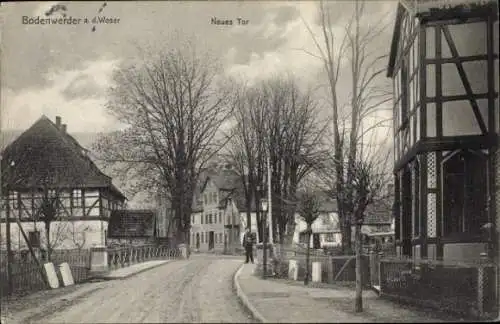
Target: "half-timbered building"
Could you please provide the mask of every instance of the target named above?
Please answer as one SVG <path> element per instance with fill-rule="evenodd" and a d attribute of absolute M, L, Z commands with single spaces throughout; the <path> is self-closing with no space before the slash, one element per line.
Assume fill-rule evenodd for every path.
<path fill-rule="evenodd" d="M 439 1 L 408 1 L 401 1 L 398 10 L 391 50 L 388 74 L 394 81 L 394 102 L 395 188 L 397 204 L 396 231 L 398 250 L 400 254 L 409 256 L 458 259 L 468 256 L 479 256 L 481 252 L 486 252 L 485 243 L 490 243 L 490 236 L 481 235 L 483 230 L 496 223 L 497 215 L 495 201 L 497 186 L 496 157 L 499 120 L 498 109 L 498 21 L 495 1 L 463 7 L 459 6 L 449 9 L 439 8 Z"/>
<path fill-rule="evenodd" d="M 414 260 L 423 259 L 439 261 L 441 265 L 452 260 L 471 261 L 473 265 L 487 258 L 498 265 L 499 255 L 498 233 L 500 206 L 500 156 L 498 152 L 499 111 L 498 102 L 498 52 L 498 12 L 497 1 L 399 1 L 392 42 L 387 76 L 393 79 L 394 93 L 395 219 L 397 254 Z M 462 303 L 469 298 L 477 303 L 478 291 L 486 287 L 498 287 L 493 277 L 486 282 L 484 268 L 477 268 L 477 290 L 458 298 L 456 308 L 470 309 Z M 438 279 L 445 285 L 439 293 L 450 290 L 453 286 L 457 289 L 467 289 L 459 284 L 458 272 L 448 272 L 448 278 L 453 277 L 455 285 L 442 276 Z M 474 306 L 481 313 L 486 307 L 482 300 Z M 467 270 L 459 275 L 465 278 Z M 391 279 L 385 282 L 397 282 Z"/>
<path fill-rule="evenodd" d="M 89 152 L 67 133 L 66 125 L 61 123 L 61 118 L 57 116 L 55 123 L 44 115 L 2 151 L 2 205 L 0 221 L 2 244 L 9 235 L 12 249 L 23 249 L 28 246 L 22 231 L 36 247 L 40 242 L 42 249 L 46 244 L 45 225 L 44 218 L 51 213 L 50 240 L 51 248 L 80 248 L 105 245 L 109 218 L 112 210 L 123 208 L 126 197 L 112 184 L 112 179 L 100 171 L 89 156 Z M 11 223 L 8 230 L 6 223 Z"/>

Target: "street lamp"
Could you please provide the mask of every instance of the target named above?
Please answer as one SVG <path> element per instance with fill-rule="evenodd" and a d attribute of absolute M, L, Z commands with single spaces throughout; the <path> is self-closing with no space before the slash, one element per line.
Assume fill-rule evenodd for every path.
<path fill-rule="evenodd" d="M 267 278 L 266 277 L 267 269 L 267 245 L 266 224 L 266 217 L 263 217 L 263 238 L 263 279 Z M 261 204 L 262 210 L 265 214 L 267 212 L 268 204 L 268 203 L 267 199 L 261 199 Z"/>

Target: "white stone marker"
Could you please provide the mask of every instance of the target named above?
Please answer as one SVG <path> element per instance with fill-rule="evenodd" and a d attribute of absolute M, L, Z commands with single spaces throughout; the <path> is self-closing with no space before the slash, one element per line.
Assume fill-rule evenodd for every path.
<path fill-rule="evenodd" d="M 69 264 L 65 262 L 59 265 L 59 268 L 64 286 L 67 286 L 74 285 L 74 280 Z"/>
<path fill-rule="evenodd" d="M 288 275 L 289 279 L 296 280 L 298 280 L 298 265 L 297 260 L 289 260 L 289 268 Z"/>
<path fill-rule="evenodd" d="M 321 262 L 313 262 L 312 265 L 312 282 L 321 282 L 322 271 Z"/>
<path fill-rule="evenodd" d="M 51 262 L 44 264 L 44 268 L 48 279 L 49 285 L 52 289 L 59 288 L 59 280 L 53 263 Z"/>

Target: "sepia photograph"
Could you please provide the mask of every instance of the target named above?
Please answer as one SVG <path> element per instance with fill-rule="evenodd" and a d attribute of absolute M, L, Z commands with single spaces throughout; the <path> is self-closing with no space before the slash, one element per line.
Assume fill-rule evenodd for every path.
<path fill-rule="evenodd" d="M 359 323 L 500 322 L 500 209 L 499 4 L 497 0 L 166 0 L 162 1 L 7 1 L 0 5 L 0 322 L 7 324 L 44 323 Z"/>

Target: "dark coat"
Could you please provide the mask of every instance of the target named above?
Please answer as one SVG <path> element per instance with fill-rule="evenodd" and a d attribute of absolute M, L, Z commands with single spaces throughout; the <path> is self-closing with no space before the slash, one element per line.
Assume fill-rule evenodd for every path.
<path fill-rule="evenodd" d="M 254 243 L 255 245 L 256 239 L 255 233 L 249 232 L 250 233 L 245 233 L 243 239 L 242 245 L 245 247 L 252 247 Z"/>

